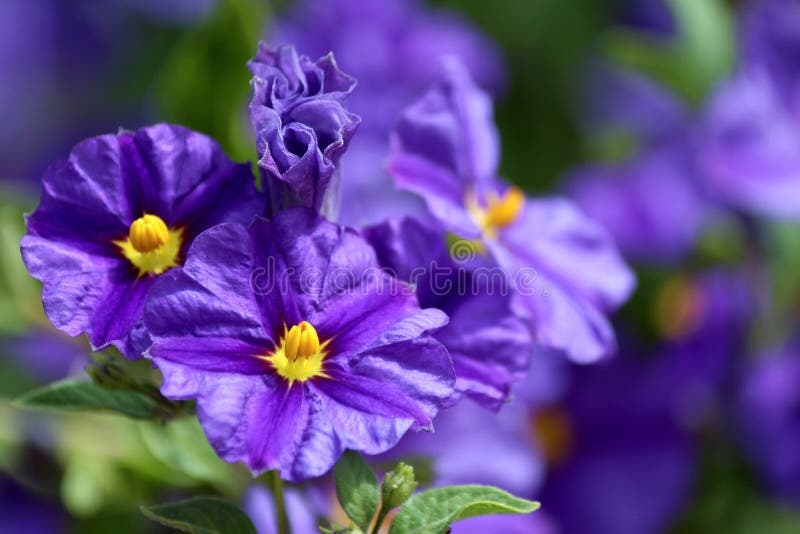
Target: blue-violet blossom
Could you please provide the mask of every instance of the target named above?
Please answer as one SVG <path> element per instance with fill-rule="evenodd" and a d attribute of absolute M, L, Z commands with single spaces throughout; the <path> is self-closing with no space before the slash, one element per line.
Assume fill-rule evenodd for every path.
<path fill-rule="evenodd" d="M 528 199 L 519 188 L 507 185 L 498 179 L 499 140 L 492 118 L 492 106 L 489 97 L 475 86 L 463 66 L 454 60 L 444 63 L 443 77 L 429 91 L 407 109 L 394 135 L 388 168 L 399 187 L 415 192 L 424 198 L 431 213 L 447 230 L 462 238 L 474 241 L 476 249 L 488 251 L 515 284 L 513 304 L 518 313 L 530 318 L 535 340 L 546 346 L 559 349 L 575 361 L 594 361 L 615 351 L 615 337 L 606 315 L 626 300 L 634 285 L 633 275 L 621 258 L 609 234 L 566 199 Z"/>
<path fill-rule="evenodd" d="M 453 392 L 453 364 L 445 348 L 430 335 L 448 322 L 445 313 L 435 309 L 421 310 L 411 290 L 378 268 L 373 249 L 353 230 L 329 223 L 307 208 L 291 208 L 276 215 L 270 222 L 259 218 L 249 228 L 236 224 L 223 224 L 206 232 L 194 242 L 183 268 L 166 274 L 153 289 L 144 317 L 154 339 L 149 355 L 164 374 L 162 393 L 170 399 L 197 399 L 198 417 L 212 446 L 224 461 L 243 461 L 254 474 L 277 468 L 282 478 L 297 482 L 326 473 L 346 448 L 373 455 L 388 450 L 409 429 L 431 428 L 432 418 Z"/>
<path fill-rule="evenodd" d="M 142 318 L 145 300 L 152 285 L 161 274 L 181 264 L 188 246 L 199 233 L 221 222 L 232 221 L 246 223 L 263 210 L 263 200 L 257 191 L 248 165 L 233 163 L 210 138 L 179 126 L 160 124 L 135 131 L 90 138 L 77 145 L 67 160 L 57 161 L 49 167 L 43 178 L 41 201 L 36 211 L 27 217 L 28 232 L 21 244 L 23 259 L 32 276 L 43 282 L 42 298 L 46 314 L 55 327 L 73 336 L 86 333 L 95 350 L 114 344 L 127 358 L 138 358 L 150 343 Z"/>

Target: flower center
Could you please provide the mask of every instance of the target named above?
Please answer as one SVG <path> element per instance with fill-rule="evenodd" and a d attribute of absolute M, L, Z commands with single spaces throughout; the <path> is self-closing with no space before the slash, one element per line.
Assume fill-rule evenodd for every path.
<path fill-rule="evenodd" d="M 137 219 L 131 224 L 129 232 L 129 240 L 134 249 L 141 253 L 148 253 L 164 245 L 169 240 L 169 231 L 165 223 L 160 217 L 150 214 L 147 214 Z"/>
<path fill-rule="evenodd" d="M 655 297 L 655 305 L 653 311 L 653 319 L 658 333 L 667 339 L 681 339 L 695 331 L 703 319 L 706 313 L 707 304 L 705 296 L 701 289 L 688 278 L 679 276 L 674 276 L 665 282 L 658 290 Z"/>
<path fill-rule="evenodd" d="M 263 358 L 271 363 L 276 372 L 281 376 L 289 381 L 290 386 L 296 381 L 303 382 L 314 377 L 327 377 L 322 368 L 323 361 L 325 357 L 325 349 L 331 340 L 321 343 L 318 334 L 313 325 L 306 321 L 302 321 L 298 324 L 284 330 L 284 334 L 274 352 Z"/>
<path fill-rule="evenodd" d="M 119 248 L 122 255 L 132 263 L 139 271 L 139 276 L 150 274 L 160 274 L 171 268 L 179 265 L 178 258 L 183 239 L 183 228 L 169 229 L 163 220 L 156 215 L 145 214 L 133 222 L 130 227 L 128 237 L 114 242 Z"/>
<path fill-rule="evenodd" d="M 520 188 L 512 186 L 505 191 L 502 196 L 493 191 L 486 195 L 482 204 L 478 200 L 474 194 L 468 194 L 466 202 L 467 210 L 487 237 L 496 238 L 498 230 L 506 227 L 513 223 L 520 215 L 525 203 L 525 195 Z"/>
<path fill-rule="evenodd" d="M 534 440 L 537 444 L 544 459 L 550 465 L 557 465 L 565 461 L 572 453 L 574 446 L 574 430 L 569 417 L 564 410 L 556 406 L 540 409 L 532 416 L 530 429 Z"/>

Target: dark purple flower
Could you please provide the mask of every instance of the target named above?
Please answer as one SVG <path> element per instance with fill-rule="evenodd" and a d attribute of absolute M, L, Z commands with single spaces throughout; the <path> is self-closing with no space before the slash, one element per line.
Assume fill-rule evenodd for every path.
<path fill-rule="evenodd" d="M 742 273 L 725 271 L 720 269 L 691 275 L 675 275 L 666 280 L 656 291 L 654 310 L 655 327 L 662 340 L 655 349 L 657 373 L 671 385 L 671 400 L 677 419 L 691 429 L 703 424 L 730 384 L 735 366 L 746 350 L 753 314 L 755 299 L 747 277 Z"/>
<path fill-rule="evenodd" d="M 421 215 L 425 210 L 413 194 L 396 191 L 383 166 L 388 149 L 389 135 L 406 105 L 420 94 L 437 75 L 439 59 L 451 55 L 461 58 L 481 86 L 496 93 L 502 89 L 505 77 L 503 57 L 495 43 L 455 11 L 432 9 L 415 0 L 303 0 L 296 3 L 286 16 L 278 18 L 267 35 L 270 42 L 293 43 L 315 57 L 335 51 L 338 63 L 358 80 L 358 88 L 348 100 L 349 108 L 364 119 L 342 162 L 343 173 L 341 221 L 348 225 L 376 224 L 388 216 Z"/>
<path fill-rule="evenodd" d="M 149 354 L 164 374 L 162 393 L 172 399 L 197 399 L 199 419 L 213 448 L 228 462 L 244 461 L 254 474 L 277 468 L 285 480 L 300 481 L 326 473 L 346 448 L 373 455 L 388 450 L 408 430 L 431 428 L 433 416 L 453 392 L 453 365 L 445 348 L 430 335 L 448 322 L 444 313 L 434 309 L 421 310 L 411 290 L 379 269 L 372 249 L 356 232 L 325 221 L 306 208 L 295 208 L 278 213 L 272 221 L 256 220 L 249 229 L 237 224 L 220 225 L 201 235 L 191 247 L 184 268 L 167 273 L 153 290 L 144 316 L 154 340 Z"/>
<path fill-rule="evenodd" d="M 388 168 L 399 187 L 419 194 L 426 202 L 430 212 L 445 229 L 466 240 L 472 240 L 476 250 L 489 252 L 514 282 L 514 305 L 517 312 L 530 318 L 535 340 L 546 346 L 561 350 L 576 361 L 593 361 L 615 351 L 614 334 L 606 316 L 627 298 L 634 285 L 633 275 L 621 259 L 610 237 L 605 230 L 564 199 L 527 199 L 519 188 L 506 185 L 496 178 L 499 151 L 498 135 L 493 123 L 491 101 L 487 95 L 475 87 L 463 67 L 455 61 L 445 63 L 442 78 L 424 96 L 407 109 L 394 135 Z"/>
<path fill-rule="evenodd" d="M 539 498 L 564 532 L 580 534 L 634 534 L 662 532 L 669 527 L 690 498 L 696 471 L 696 446 L 690 435 L 676 421 L 671 410 L 671 384 L 657 369 L 621 353 L 615 360 L 575 370 L 571 390 L 565 401 L 560 404 L 536 410 L 532 418 L 534 431 L 549 462 L 548 475 Z"/>
<path fill-rule="evenodd" d="M 360 118 L 346 109 L 342 103 L 356 85 L 355 80 L 338 69 L 332 53 L 315 61 L 306 56 L 299 56 L 293 46 L 283 46 L 275 49 L 261 43 L 255 58 L 248 63 L 252 74 L 253 97 L 250 106 L 250 116 L 255 133 L 257 150 L 272 214 L 285 207 L 300 205 L 334 216 L 337 210 L 339 190 L 337 169 L 339 162 L 360 122 Z"/>
<path fill-rule="evenodd" d="M 69 528 L 68 516 L 58 503 L 36 494 L 13 480 L 3 475 L 0 481 L 0 531 L 10 533 L 63 532 Z"/>
<path fill-rule="evenodd" d="M 795 505 L 800 501 L 800 414 L 800 346 L 795 340 L 782 349 L 767 352 L 745 370 L 737 400 L 736 419 L 741 444 L 747 457 L 757 469 L 757 473 L 767 488 L 775 495 Z"/>
<path fill-rule="evenodd" d="M 366 236 L 376 250 L 379 262 L 402 280 L 414 284 L 421 306 L 440 308 L 450 317 L 450 323 L 433 336 L 447 348 L 452 357 L 456 375 L 456 398 L 464 393 L 495 411 L 508 400 L 511 385 L 522 378 L 530 365 L 532 347 L 531 337 L 527 326 L 512 313 L 508 288 L 494 278 L 492 274 L 503 274 L 498 268 L 481 268 L 477 271 L 469 269 L 453 260 L 448 253 L 445 234 L 411 218 L 393 220 L 365 230 Z"/>
<path fill-rule="evenodd" d="M 161 273 L 180 264 L 190 243 L 203 230 L 225 221 L 248 222 L 263 209 L 263 201 L 257 191 L 248 165 L 232 163 L 211 139 L 182 127 L 162 124 L 131 132 L 95 137 L 78 144 L 67 159 L 52 164 L 44 175 L 40 206 L 27 219 L 29 233 L 22 240 L 22 256 L 31 275 L 43 282 L 43 304 L 49 319 L 59 329 L 71 335 L 87 333 L 92 346 L 97 350 L 112 343 L 130 358 L 138 358 L 150 343 L 142 318 L 144 303 L 150 288 Z"/>

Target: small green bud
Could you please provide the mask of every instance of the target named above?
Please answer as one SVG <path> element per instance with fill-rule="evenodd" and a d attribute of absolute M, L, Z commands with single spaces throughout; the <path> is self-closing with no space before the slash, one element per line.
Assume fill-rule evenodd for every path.
<path fill-rule="evenodd" d="M 395 508 L 403 504 L 410 498 L 418 484 L 416 480 L 413 467 L 407 464 L 400 462 L 394 469 L 386 474 L 383 480 L 381 491 L 383 505 L 387 510 Z"/>

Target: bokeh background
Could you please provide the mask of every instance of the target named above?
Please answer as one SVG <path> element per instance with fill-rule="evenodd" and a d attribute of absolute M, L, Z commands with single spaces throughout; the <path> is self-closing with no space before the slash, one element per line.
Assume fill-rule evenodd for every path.
<path fill-rule="evenodd" d="M 420 208 L 414 199 L 395 193 L 381 169 L 393 120 L 432 80 L 439 56 L 460 54 L 479 83 L 494 96 L 503 146 L 501 174 L 534 194 L 566 194 L 609 227 L 640 279 L 635 297 L 616 317 L 621 353 L 610 361 L 578 369 L 546 353 L 537 358 L 514 403 L 495 417 L 467 407 L 443 417 L 439 431 L 454 445 L 406 442 L 400 450 L 426 451 L 431 482 L 487 482 L 543 500 L 536 519 L 470 521 L 453 531 L 602 533 L 697 532 L 800 532 L 800 346 L 795 341 L 800 295 L 800 196 L 788 185 L 777 200 L 750 201 L 759 195 L 733 179 L 737 171 L 751 167 L 756 175 L 780 171 L 800 185 L 800 121 L 791 105 L 775 105 L 774 86 L 791 87 L 800 44 L 800 4 L 786 1 L 662 0 L 441 0 L 426 2 L 394 0 L 1 0 L 0 5 L 0 449 L 0 532 L 145 532 L 159 529 L 140 515 L 138 505 L 188 493 L 220 493 L 259 508 L 245 472 L 217 461 L 192 421 L 166 427 L 105 416 L 77 415 L 57 418 L 13 409 L 11 399 L 40 384 L 83 372 L 90 351 L 85 342 L 53 331 L 42 313 L 38 284 L 26 274 L 19 252 L 25 214 L 35 207 L 42 171 L 84 137 L 172 121 L 211 135 L 238 161 L 254 160 L 255 152 L 246 114 L 250 91 L 247 66 L 259 40 L 295 43 L 300 51 L 317 56 L 333 50 L 342 69 L 360 80 L 350 106 L 365 119 L 343 163 L 343 221 L 355 225 Z"/>

